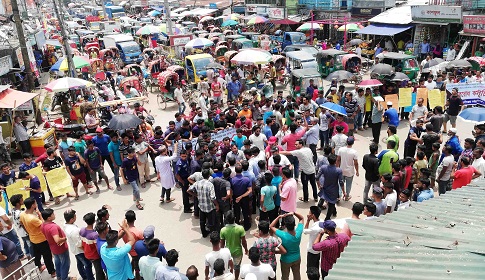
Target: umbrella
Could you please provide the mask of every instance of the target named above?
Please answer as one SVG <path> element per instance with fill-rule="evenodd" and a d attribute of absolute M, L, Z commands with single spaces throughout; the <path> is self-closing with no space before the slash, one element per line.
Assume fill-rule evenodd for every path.
<path fill-rule="evenodd" d="M 450 61 L 446 67 L 447 69 L 456 68 L 463 68 L 472 67 L 471 63 L 466 60 L 462 59 L 460 60 L 456 60 Z"/>
<path fill-rule="evenodd" d="M 362 87 L 375 87 L 384 85 L 378 80 L 374 79 L 370 79 L 368 80 L 364 80 L 357 86 Z"/>
<path fill-rule="evenodd" d="M 459 117 L 465 121 L 473 122 L 476 123 L 480 123 L 485 122 L 485 108 L 481 107 L 475 107 L 471 108 L 468 108 L 462 111 L 459 115 Z"/>
<path fill-rule="evenodd" d="M 226 16 L 222 16 L 223 20 L 227 21 L 228 20 L 239 20 L 241 17 L 241 15 L 234 13 L 231 14 Z"/>
<path fill-rule="evenodd" d="M 161 24 L 159 27 L 160 31 L 166 36 L 167 32 L 167 28 L 166 24 Z M 180 30 L 178 27 L 172 27 L 172 33 L 175 35 L 182 34 L 181 28 Z"/>
<path fill-rule="evenodd" d="M 319 106 L 328 110 L 344 116 L 347 116 L 347 113 L 344 107 L 335 103 L 331 102 L 326 102 L 322 104 Z"/>
<path fill-rule="evenodd" d="M 45 86 L 45 89 L 50 92 L 58 92 L 67 91 L 71 89 L 75 89 L 88 87 L 92 85 L 92 83 L 88 81 L 82 79 L 69 77 L 66 77 L 58 79 L 52 81 Z"/>
<path fill-rule="evenodd" d="M 69 70 L 68 63 L 67 59 L 64 58 L 60 58 L 50 69 L 50 71 L 65 71 Z M 73 60 L 75 68 L 79 69 L 86 66 L 90 66 L 89 58 L 82 56 L 73 56 Z"/>
<path fill-rule="evenodd" d="M 207 21 L 214 20 L 214 17 L 210 16 L 206 16 L 202 18 L 199 22 L 203 22 Z"/>
<path fill-rule="evenodd" d="M 228 20 L 224 21 L 221 25 L 221 27 L 233 26 L 238 24 L 239 23 L 235 20 Z"/>
<path fill-rule="evenodd" d="M 478 63 L 479 63 L 480 66 L 485 66 L 485 58 L 481 57 L 472 57 L 468 58 L 468 60 L 472 60 Z"/>
<path fill-rule="evenodd" d="M 222 64 L 216 63 L 210 63 L 204 68 L 209 69 L 225 69 L 224 66 L 220 65 Z"/>
<path fill-rule="evenodd" d="M 378 63 L 378 64 L 372 67 L 371 70 L 371 74 L 386 75 L 392 75 L 394 72 L 391 65 L 386 64 L 382 63 Z"/>
<path fill-rule="evenodd" d="M 350 23 L 350 24 L 343 25 L 338 28 L 337 31 L 344 31 L 346 30 L 348 32 L 354 32 L 361 29 L 359 27 L 357 24 Z"/>
<path fill-rule="evenodd" d="M 264 23 L 268 22 L 268 19 L 264 17 L 260 16 L 256 16 L 252 18 L 247 22 L 247 25 L 252 25 L 257 24 Z"/>
<path fill-rule="evenodd" d="M 353 77 L 355 75 L 345 70 L 339 70 L 334 72 L 333 72 L 326 77 L 326 80 L 331 81 L 332 79 L 336 79 L 339 81 L 343 80 L 347 80 Z"/>
<path fill-rule="evenodd" d="M 359 45 L 364 41 L 360 39 L 354 39 L 349 42 L 349 44 L 352 46 Z"/>
<path fill-rule="evenodd" d="M 395 72 L 394 74 L 390 76 L 390 80 L 393 81 L 399 81 L 410 80 L 410 78 L 405 74 L 401 72 Z"/>
<path fill-rule="evenodd" d="M 214 42 L 208 39 L 204 38 L 197 38 L 188 42 L 185 46 L 187 48 L 205 48 L 214 45 Z"/>
<path fill-rule="evenodd" d="M 136 35 L 143 35 L 158 34 L 161 32 L 159 27 L 152 25 L 146 25 L 142 27 L 136 32 Z"/>
<path fill-rule="evenodd" d="M 444 60 L 440 58 L 434 58 L 424 64 L 423 68 L 428 68 L 439 65 L 441 63 L 445 61 L 446 60 Z"/>
<path fill-rule="evenodd" d="M 320 30 L 324 29 L 319 25 L 321 24 L 308 22 L 303 24 L 296 29 L 298 31 L 304 31 L 302 32 L 308 31 L 313 29 L 314 30 Z"/>
<path fill-rule="evenodd" d="M 298 24 L 300 23 L 289 19 L 282 19 L 278 20 L 273 20 L 270 22 L 276 25 L 293 25 Z"/>
<path fill-rule="evenodd" d="M 139 118 L 133 114 L 121 114 L 119 115 L 115 115 L 110 121 L 108 125 L 109 128 L 115 130 L 123 130 L 132 128 L 136 128 L 142 122 L 140 118 Z"/>
<path fill-rule="evenodd" d="M 178 72 L 176 71 L 185 71 L 185 70 L 182 66 L 176 65 L 172 65 L 168 67 L 167 66 L 166 71 Z"/>
<path fill-rule="evenodd" d="M 155 17 L 161 14 L 161 12 L 156 10 L 153 10 L 147 13 L 147 14 L 152 17 Z"/>
<path fill-rule="evenodd" d="M 270 53 L 266 51 L 254 49 L 245 49 L 247 50 L 243 50 L 237 54 L 231 59 L 231 63 L 247 65 L 249 65 L 266 64 L 273 59 Z"/>

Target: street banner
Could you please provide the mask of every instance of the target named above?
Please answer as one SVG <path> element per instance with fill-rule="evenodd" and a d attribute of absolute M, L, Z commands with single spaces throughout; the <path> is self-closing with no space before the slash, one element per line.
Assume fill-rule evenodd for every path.
<path fill-rule="evenodd" d="M 407 107 L 413 105 L 412 100 L 412 88 L 399 88 L 399 105 L 402 107 Z"/>
<path fill-rule="evenodd" d="M 430 91 L 429 92 L 428 97 L 429 101 L 429 105 L 430 109 L 434 109 L 436 106 L 440 106 L 443 107 L 444 105 L 444 100 L 443 102 L 441 91 L 438 89 L 434 89 Z"/>
<path fill-rule="evenodd" d="M 39 167 L 36 167 L 27 171 L 30 175 L 35 175 L 39 179 L 42 191 L 46 191 L 47 189 L 47 185 L 46 180 L 44 176 L 42 167 L 38 166 Z"/>
<path fill-rule="evenodd" d="M 60 167 L 47 172 L 45 176 L 53 197 L 57 197 L 73 191 L 72 182 L 71 178 L 64 167 Z"/>
<path fill-rule="evenodd" d="M 30 197 L 30 191 L 26 190 L 26 188 L 24 185 L 24 181 L 26 185 L 27 184 L 31 181 L 29 180 L 25 180 L 19 179 L 14 183 L 6 187 L 6 191 L 8 195 L 8 199 L 10 200 L 13 195 L 20 194 L 23 196 L 23 199 L 26 199 Z"/>
<path fill-rule="evenodd" d="M 415 104 L 416 104 L 417 97 L 417 93 L 413 92 L 411 98 L 412 98 L 411 102 L 412 101 L 410 106 L 404 107 L 404 111 L 405 113 L 409 113 L 411 112 L 414 105 Z"/>
<path fill-rule="evenodd" d="M 427 106 L 428 98 L 428 89 L 426 88 L 418 88 L 417 91 L 417 95 L 416 102 L 412 104 L 415 105 L 417 101 L 419 98 L 423 98 L 424 100 L 423 105 L 426 106 Z"/>
<path fill-rule="evenodd" d="M 387 102 L 392 102 L 392 107 L 396 109 L 399 113 L 399 101 L 398 94 L 391 94 L 389 95 L 385 95 L 385 104 L 383 104 L 384 108 L 387 108 Z"/>
<path fill-rule="evenodd" d="M 462 100 L 465 105 L 475 105 L 479 104 L 481 105 L 485 105 L 485 84 L 476 82 L 478 83 L 462 83 L 446 84 L 446 90 L 447 94 L 451 94 L 453 88 L 458 88 L 458 93 Z"/>
<path fill-rule="evenodd" d="M 227 128 L 227 129 L 214 133 L 211 134 L 211 140 L 216 140 L 220 142 L 226 137 L 229 137 L 231 140 L 236 133 L 236 129 L 234 128 Z M 195 146 L 196 148 L 197 140 L 198 138 L 193 138 L 191 142 L 194 148 Z"/>

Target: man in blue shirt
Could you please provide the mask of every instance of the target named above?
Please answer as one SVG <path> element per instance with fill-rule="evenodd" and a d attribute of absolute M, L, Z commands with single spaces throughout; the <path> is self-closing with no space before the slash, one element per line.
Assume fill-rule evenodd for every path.
<path fill-rule="evenodd" d="M 428 200 L 434 197 L 434 191 L 429 189 L 430 184 L 430 180 L 428 179 L 420 179 L 418 183 L 418 188 L 416 188 L 416 201 L 418 202 L 422 202 L 426 200 Z"/>
<path fill-rule="evenodd" d="M 126 220 L 125 219 L 121 225 L 123 233 L 128 237 L 128 242 L 120 247 L 116 246 L 119 240 L 118 235 L 118 231 L 114 230 L 110 230 L 106 236 L 106 243 L 102 245 L 101 250 L 100 248 L 101 257 L 104 262 L 106 266 L 107 271 L 107 275 L 110 280 L 120 280 L 135 279 L 133 274 L 129 256 L 128 254 L 135 243 L 135 239 L 130 229 Z"/>
<path fill-rule="evenodd" d="M 174 249 L 172 249 L 167 252 L 166 256 L 167 266 L 159 266 L 156 271 L 155 275 L 155 279 L 159 280 L 164 279 L 175 279 L 188 280 L 187 276 L 179 272 L 179 268 L 175 267 L 175 265 L 178 261 L 178 252 Z"/>
<path fill-rule="evenodd" d="M 143 234 L 144 240 L 137 240 L 134 246 L 135 251 L 140 258 L 144 256 L 148 256 L 149 255 L 149 251 L 147 246 L 152 239 L 154 239 L 154 233 L 155 227 L 152 225 L 148 225 L 143 232 Z M 157 254 L 157 256 L 162 262 L 163 257 L 165 257 L 167 253 L 166 249 L 163 244 L 160 244 L 159 247 Z"/>
<path fill-rule="evenodd" d="M 182 150 L 180 153 L 180 157 L 176 163 L 175 172 L 175 177 L 181 186 L 182 190 L 183 201 L 184 209 L 184 213 L 192 213 L 191 207 L 189 199 L 189 195 L 187 191 L 189 187 L 188 177 L 191 175 L 190 170 L 190 164 L 188 161 L 188 156 L 186 151 Z"/>
<path fill-rule="evenodd" d="M 379 43 L 378 43 L 375 48 L 375 52 L 374 57 L 378 57 L 376 56 L 380 54 L 381 53 L 382 53 L 383 50 Z"/>
<path fill-rule="evenodd" d="M 249 205 L 250 200 L 249 196 L 252 192 L 252 184 L 249 178 L 242 175 L 242 166 L 237 164 L 235 168 L 236 176 L 231 179 L 231 187 L 233 194 L 233 202 L 234 212 L 236 219 L 236 223 L 239 223 L 239 218 L 242 209 L 244 220 L 244 227 L 246 231 L 250 229 L 251 225 L 251 211 Z"/>
<path fill-rule="evenodd" d="M 228 91 L 228 100 L 232 100 L 237 99 L 238 95 L 239 96 L 242 86 L 240 82 L 237 78 L 238 77 L 233 75 L 231 78 L 233 80 L 227 84 L 226 88 Z"/>
<path fill-rule="evenodd" d="M 110 136 L 111 140 L 108 145 L 108 151 L 110 155 L 110 158 L 113 163 L 113 167 L 114 179 L 118 191 L 122 191 L 121 190 L 119 179 L 119 173 L 120 167 L 122 164 L 122 159 L 121 154 L 119 148 L 121 141 L 120 141 L 117 133 L 113 132 Z"/>
<path fill-rule="evenodd" d="M 390 101 L 388 101 L 387 104 L 388 109 L 386 110 L 384 114 L 384 118 L 388 121 L 390 125 L 393 125 L 397 127 L 399 126 L 399 117 L 398 113 L 396 109 L 392 107 L 393 103 Z"/>
<path fill-rule="evenodd" d="M 103 165 L 105 161 L 107 161 L 112 171 L 114 172 L 114 168 L 113 163 L 110 157 L 110 153 L 108 149 L 108 144 L 109 144 L 111 140 L 109 136 L 105 134 L 104 133 L 102 128 L 99 126 L 96 130 L 96 134 L 97 134 L 92 140 L 96 147 L 100 149 L 102 160 Z M 92 179 L 95 180 L 95 178 Z"/>
<path fill-rule="evenodd" d="M 424 39 L 422 43 L 420 45 L 420 55 L 421 60 L 425 59 L 428 54 L 430 51 L 430 46 L 426 39 Z"/>

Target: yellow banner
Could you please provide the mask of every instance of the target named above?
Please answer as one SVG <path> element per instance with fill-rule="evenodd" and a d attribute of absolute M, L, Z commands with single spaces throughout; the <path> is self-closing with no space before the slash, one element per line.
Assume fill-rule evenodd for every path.
<path fill-rule="evenodd" d="M 384 108 L 387 108 L 387 102 L 392 102 L 392 107 L 396 109 L 399 113 L 399 109 L 400 105 L 399 99 L 397 94 L 389 94 L 391 95 L 386 95 L 384 96 L 385 100 Z"/>
<path fill-rule="evenodd" d="M 42 167 L 38 166 L 39 167 L 36 167 L 27 171 L 30 175 L 34 175 L 37 176 L 40 182 L 41 187 L 42 191 L 46 191 L 47 189 L 47 184 L 44 176 Z"/>
<path fill-rule="evenodd" d="M 23 196 L 23 199 L 29 198 L 30 196 L 30 191 L 27 191 L 25 187 L 25 185 L 29 185 L 29 180 L 25 180 L 19 179 L 14 183 L 6 187 L 6 191 L 8 196 L 9 201 L 13 195 L 20 194 Z"/>
<path fill-rule="evenodd" d="M 407 107 L 413 105 L 412 102 L 412 88 L 399 88 L 399 106 L 402 107 Z"/>
<path fill-rule="evenodd" d="M 441 96 L 442 104 L 446 104 L 446 95 L 447 97 L 446 91 L 441 91 L 440 94 L 441 92 Z"/>
<path fill-rule="evenodd" d="M 60 167 L 47 172 L 45 176 L 52 194 L 55 197 L 62 195 L 64 195 L 69 192 L 73 191 L 72 182 L 71 178 L 65 169 L 65 167 Z"/>
<path fill-rule="evenodd" d="M 424 100 L 423 105 L 426 106 L 427 106 L 428 98 L 428 89 L 426 88 L 418 88 L 417 91 L 417 95 L 416 100 L 420 99 L 418 98 L 423 98 Z M 411 104 L 414 105 L 416 104 Z"/>
<path fill-rule="evenodd" d="M 442 102 L 442 95 L 439 89 L 432 89 L 434 90 L 430 90 L 428 94 L 429 104 L 430 109 L 434 109 L 437 106 L 444 106 L 444 102 Z"/>

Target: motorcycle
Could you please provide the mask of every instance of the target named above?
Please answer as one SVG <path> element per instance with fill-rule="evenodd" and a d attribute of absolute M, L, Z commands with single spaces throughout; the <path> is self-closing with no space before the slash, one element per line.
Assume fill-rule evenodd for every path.
<path fill-rule="evenodd" d="M 68 99 L 69 101 L 70 93 L 68 92 L 56 92 L 52 98 L 51 107 L 51 111 L 55 111 L 54 110 L 57 105 L 61 106 L 64 99 Z"/>

